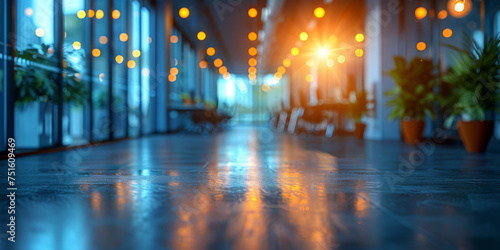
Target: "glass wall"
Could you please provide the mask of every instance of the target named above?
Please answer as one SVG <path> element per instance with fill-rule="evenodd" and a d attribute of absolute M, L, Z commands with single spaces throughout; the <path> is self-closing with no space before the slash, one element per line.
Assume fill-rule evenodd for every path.
<path fill-rule="evenodd" d="M 95 142 L 137 136 L 156 132 L 160 119 L 168 119 L 157 114 L 159 102 L 172 109 L 186 105 L 210 104 L 213 108 L 216 100 L 215 86 L 217 73 L 213 72 L 213 64 L 203 70 L 199 68 L 199 60 L 195 48 L 176 27 L 172 30 L 170 54 L 166 57 L 156 57 L 157 53 L 166 55 L 166 48 L 156 45 L 156 39 L 161 37 L 156 35 L 156 18 L 158 13 L 150 1 L 130 0 L 16 0 L 12 2 L 2 1 L 0 5 L 1 20 L 0 57 L 0 151 L 5 152 L 8 129 L 13 127 L 17 150 L 27 151 L 53 147 L 83 145 Z M 14 93 L 9 95 L 12 85 L 7 85 L 7 77 L 11 77 L 10 72 L 14 72 Z M 15 48 L 9 47 L 8 35 L 13 33 L 17 39 Z M 163 85 L 167 79 L 169 91 L 157 91 L 157 83 Z M 158 77 L 155 71 L 163 72 L 168 71 L 168 78 Z M 12 23 L 16 23 L 13 32 L 4 30 Z M 157 68 L 159 64 L 165 66 L 170 59 L 170 69 Z M 14 48 L 15 52 L 14 60 L 7 56 Z M 163 102 L 169 98 L 168 106 Z M 16 8 L 12 13 L 12 3 Z M 10 112 L 15 114 L 12 119 Z"/>
<path fill-rule="evenodd" d="M 127 44 L 128 38 L 128 10 L 127 1 L 119 0 L 114 0 L 113 5 L 114 9 L 112 13 L 113 17 L 113 57 L 113 95 L 112 110 L 113 120 L 114 138 L 123 138 L 127 136 L 127 98 L 128 93 L 127 78 L 127 60 L 128 62 Z"/>
<path fill-rule="evenodd" d="M 55 110 L 59 85 L 57 81 L 59 69 L 58 68 L 59 60 L 54 54 L 54 43 L 55 39 L 54 24 L 54 0 L 17 0 L 15 4 L 16 8 L 15 13 L 16 23 L 15 79 L 16 88 L 15 97 L 16 101 L 14 121 L 16 145 L 17 148 L 35 149 L 52 146 L 55 142 L 54 124 L 57 119 Z"/>
<path fill-rule="evenodd" d="M 140 80 L 140 62 L 139 58 L 141 53 L 140 50 L 140 23 L 141 19 L 140 10 L 140 5 L 139 1 L 132 1 L 131 6 L 131 21 L 130 44 L 129 58 L 128 65 L 129 69 L 128 71 L 129 75 L 128 96 L 128 110 L 129 136 L 133 137 L 140 135 L 140 99 L 141 95 Z"/>
<path fill-rule="evenodd" d="M 90 126 L 88 117 L 90 113 L 88 106 L 89 84 L 87 54 L 90 49 L 89 33 L 89 22 L 83 16 L 85 5 L 85 0 L 63 0 L 64 29 L 63 48 L 63 71 L 64 101 L 62 122 L 63 136 L 63 145 L 78 145 L 90 143 Z"/>
<path fill-rule="evenodd" d="M 155 96 L 156 86 L 155 81 L 151 77 L 151 66 L 154 65 L 153 58 L 152 48 L 151 44 L 153 39 L 151 35 L 153 28 L 154 21 L 152 21 L 153 16 L 149 10 L 144 6 L 141 11 L 141 54 L 140 58 L 141 62 L 141 82 L 142 86 L 141 91 L 142 97 L 142 133 L 146 134 L 154 132 L 155 128 Z"/>
<path fill-rule="evenodd" d="M 94 27 L 93 38 L 93 45 L 91 53 L 93 64 L 93 71 L 91 77 L 92 84 L 93 120 L 93 133 L 92 133 L 94 141 L 98 141 L 110 139 L 110 126 L 111 126 L 108 108 L 110 100 L 109 95 L 109 51 L 110 49 L 108 41 L 110 32 L 109 21 L 109 4 L 108 0 L 100 0 L 94 2 L 95 16 L 91 18 Z"/>

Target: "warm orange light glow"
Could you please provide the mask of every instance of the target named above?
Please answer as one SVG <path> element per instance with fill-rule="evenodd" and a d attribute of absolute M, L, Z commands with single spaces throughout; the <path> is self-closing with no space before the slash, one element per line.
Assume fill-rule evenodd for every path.
<path fill-rule="evenodd" d="M 104 12 L 101 10 L 97 10 L 95 16 L 96 14 L 96 18 L 98 19 L 102 19 L 104 16 Z"/>
<path fill-rule="evenodd" d="M 465 7 L 465 4 L 461 1 L 457 1 L 454 6 L 454 10 L 458 12 L 460 12 L 464 11 Z"/>
<path fill-rule="evenodd" d="M 119 36 L 120 41 L 125 42 L 128 40 L 128 35 L 125 33 L 121 33 Z"/>
<path fill-rule="evenodd" d="M 277 72 L 278 72 L 283 75 L 284 74 L 286 73 L 286 68 L 283 66 L 279 66 L 277 70 Z"/>
<path fill-rule="evenodd" d="M 89 18 L 93 18 L 95 14 L 94 10 L 90 9 L 88 11 L 88 16 Z"/>
<path fill-rule="evenodd" d="M 179 15 L 181 18 L 185 18 L 189 17 L 190 13 L 189 9 L 185 7 L 182 7 L 179 11 Z"/>
<path fill-rule="evenodd" d="M 248 69 L 248 73 L 251 73 L 256 74 L 257 73 L 257 69 L 254 67 L 249 67 Z"/>
<path fill-rule="evenodd" d="M 253 32 L 250 32 L 248 35 L 248 39 L 251 41 L 253 41 L 257 40 L 257 33 Z"/>
<path fill-rule="evenodd" d="M 108 40 L 106 36 L 100 36 L 99 39 L 99 43 L 104 44 L 105 44 L 109 41 Z"/>
<path fill-rule="evenodd" d="M 205 61 L 200 61 L 199 63 L 199 67 L 203 69 L 207 68 L 208 67 L 208 63 Z"/>
<path fill-rule="evenodd" d="M 207 48 L 206 52 L 208 56 L 212 56 L 215 55 L 216 51 L 213 47 L 208 47 L 210 48 Z"/>
<path fill-rule="evenodd" d="M 179 72 L 177 68 L 174 67 L 170 69 L 170 74 L 175 76 L 178 75 Z"/>
<path fill-rule="evenodd" d="M 254 56 L 257 55 L 257 49 L 254 47 L 250 47 L 252 48 L 249 48 L 248 52 L 250 56 Z"/>
<path fill-rule="evenodd" d="M 422 51 L 426 49 L 426 43 L 423 42 L 419 42 L 416 47 L 418 49 L 416 50 Z"/>
<path fill-rule="evenodd" d="M 206 35 L 205 32 L 201 31 L 199 33 L 198 31 L 197 38 L 201 41 L 202 41 L 206 39 Z"/>
<path fill-rule="evenodd" d="M 130 59 L 127 63 L 127 67 L 131 69 L 135 67 L 136 65 L 135 61 L 131 60 Z"/>
<path fill-rule="evenodd" d="M 113 10 L 112 14 L 112 18 L 115 19 L 119 19 L 119 18 L 121 15 L 120 11 L 118 10 Z"/>
<path fill-rule="evenodd" d="M 257 64 L 257 60 L 254 58 L 250 58 L 248 62 L 249 66 L 256 66 Z"/>
<path fill-rule="evenodd" d="M 288 67 L 292 66 L 291 65 L 291 61 L 287 58 L 283 60 L 283 66 Z"/>
<path fill-rule="evenodd" d="M 274 75 L 274 76 L 276 80 L 280 80 L 282 78 L 282 74 L 278 72 L 277 71 Z"/>
<path fill-rule="evenodd" d="M 364 35 L 360 33 L 359 33 L 355 36 L 355 40 L 360 43 L 364 41 Z"/>
<path fill-rule="evenodd" d="M 299 49 L 296 47 L 295 47 L 291 49 L 291 53 L 293 56 L 297 56 L 299 53 Z"/>
<path fill-rule="evenodd" d="M 115 57 L 115 61 L 119 64 L 121 64 L 122 63 L 124 59 L 123 56 L 119 55 Z"/>
<path fill-rule="evenodd" d="M 443 30 L 443 33 L 442 33 L 445 38 L 447 38 L 451 37 L 453 33 L 451 29 L 447 28 Z"/>
<path fill-rule="evenodd" d="M 95 57 L 99 57 L 101 54 L 100 50 L 96 48 L 92 50 L 92 55 Z"/>
<path fill-rule="evenodd" d="M 324 8 L 320 7 L 317 7 L 314 11 L 314 13 L 315 17 L 320 18 L 324 17 L 325 16 L 325 12 Z"/>
<path fill-rule="evenodd" d="M 320 48 L 318 52 L 319 55 L 324 58 L 328 55 L 328 50 L 323 48 Z"/>
<path fill-rule="evenodd" d="M 81 43 L 77 41 L 76 40 L 73 44 L 73 48 L 76 50 L 79 50 L 81 47 Z"/>
<path fill-rule="evenodd" d="M 313 76 L 311 74 L 307 74 L 309 75 L 306 75 L 306 81 L 310 83 L 313 81 Z"/>
<path fill-rule="evenodd" d="M 251 80 L 255 80 L 256 78 L 256 74 L 252 73 L 251 72 L 248 76 L 249 79 Z"/>
<path fill-rule="evenodd" d="M 135 50 L 132 52 L 132 56 L 137 58 L 138 57 L 142 54 L 141 53 L 139 50 Z"/>
<path fill-rule="evenodd" d="M 456 18 L 462 18 L 466 16 L 471 12 L 472 8 L 473 1 L 471 0 L 448 0 L 447 8 L 450 15 Z"/>
<path fill-rule="evenodd" d="M 217 67 L 217 68 L 222 66 L 223 62 L 221 59 L 218 58 L 214 60 L 214 66 Z"/>
<path fill-rule="evenodd" d="M 219 69 L 219 73 L 222 74 L 226 73 L 227 72 L 227 68 L 225 66 L 221 66 Z"/>
<path fill-rule="evenodd" d="M 168 79 L 170 82 L 175 82 L 176 80 L 176 76 L 174 75 L 170 75 L 169 74 Z"/>
<path fill-rule="evenodd" d="M 79 10 L 77 13 L 77 17 L 80 19 L 81 19 L 85 18 L 86 14 L 87 13 L 83 10 Z"/>
<path fill-rule="evenodd" d="M 448 16 L 448 12 L 446 10 L 442 10 L 438 13 L 437 17 L 440 19 L 444 19 Z"/>
<path fill-rule="evenodd" d="M 40 37 L 44 36 L 44 30 L 41 28 L 37 28 L 35 31 L 36 36 Z"/>
<path fill-rule="evenodd" d="M 231 74 L 229 72 L 225 72 L 223 75 L 223 77 L 225 80 L 229 80 L 231 78 Z"/>
<path fill-rule="evenodd" d="M 254 8 L 250 8 L 248 11 L 248 16 L 252 18 L 254 18 L 258 15 L 258 11 Z"/>
<path fill-rule="evenodd" d="M 358 57 L 362 57 L 364 52 L 363 49 L 356 49 L 355 51 L 355 55 Z"/>
<path fill-rule="evenodd" d="M 170 42 L 175 44 L 176 43 L 178 42 L 178 37 L 176 35 L 172 35 L 170 38 Z"/>
<path fill-rule="evenodd" d="M 415 11 L 415 17 L 420 20 L 426 17 L 427 15 L 427 9 L 423 7 L 418 7 Z"/>
<path fill-rule="evenodd" d="M 342 64 L 346 61 L 346 60 L 345 56 L 341 55 L 339 57 L 338 55 L 337 61 Z"/>
<path fill-rule="evenodd" d="M 334 65 L 334 60 L 333 59 L 329 59 L 326 61 L 326 65 L 329 67 L 333 67 Z"/>
<path fill-rule="evenodd" d="M 301 41 L 306 41 L 308 38 L 308 34 L 305 32 L 301 32 L 303 33 L 300 33 L 299 37 Z"/>

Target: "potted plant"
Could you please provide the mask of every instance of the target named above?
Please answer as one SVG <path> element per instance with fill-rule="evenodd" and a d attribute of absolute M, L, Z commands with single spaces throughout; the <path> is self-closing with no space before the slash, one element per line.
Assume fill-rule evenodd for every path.
<path fill-rule="evenodd" d="M 14 68 L 15 99 L 16 109 L 15 124 L 20 124 L 16 132 L 15 136 L 26 139 L 18 140 L 21 142 L 20 147 L 41 147 L 49 145 L 50 141 L 50 133 L 41 132 L 33 127 L 21 121 L 27 117 L 39 124 L 46 126 L 46 119 L 51 116 L 53 106 L 51 105 L 59 102 L 58 97 L 57 85 L 56 81 L 60 73 L 57 69 L 58 65 L 57 60 L 54 56 L 54 50 L 50 45 L 43 44 L 39 45 L 33 45 L 24 50 L 15 50 L 15 56 L 16 58 Z M 77 70 L 70 66 L 66 65 L 62 75 L 64 82 L 62 90 L 62 102 L 67 103 L 73 103 L 76 105 L 83 105 L 86 99 L 87 93 L 87 87 L 80 79 Z M 63 66 L 68 54 L 65 49 L 63 56 Z"/>
<path fill-rule="evenodd" d="M 397 86 L 385 93 L 390 99 L 387 103 L 387 105 L 394 107 L 389 115 L 390 120 L 401 119 L 401 128 L 404 140 L 409 144 L 415 144 L 423 141 L 423 132 L 425 128 L 425 117 L 427 115 L 434 119 L 434 102 L 438 100 L 438 96 L 433 92 L 436 85 L 435 77 L 433 72 L 434 66 L 431 60 L 427 60 L 417 57 L 413 58 L 408 64 L 403 57 L 396 56 L 394 59 L 395 68 L 385 73 L 393 78 Z"/>
<path fill-rule="evenodd" d="M 355 122 L 355 128 L 354 132 L 355 136 L 359 139 L 363 139 L 366 126 L 366 124 L 362 123 L 362 119 L 365 114 L 366 116 L 367 110 L 368 112 L 367 105 L 368 103 L 366 98 L 366 94 L 365 90 L 360 92 L 355 92 L 354 95 L 355 98 L 352 98 L 350 103 L 349 104 L 349 115 Z"/>
<path fill-rule="evenodd" d="M 450 113 L 445 122 L 445 127 L 451 127 L 457 115 L 461 117 L 457 124 L 458 131 L 467 151 L 470 152 L 484 152 L 493 133 L 494 129 L 494 121 L 489 119 L 494 112 L 499 111 L 500 95 L 500 73 L 500 38 L 496 36 L 485 41 L 484 46 L 480 46 L 470 35 L 466 35 L 464 40 L 467 50 L 461 49 L 451 45 L 446 45 L 452 48 L 458 53 L 454 55 L 455 64 L 451 66 L 451 71 L 443 76 L 443 80 L 450 84 L 454 87 L 449 99 L 455 102 L 451 107 Z"/>

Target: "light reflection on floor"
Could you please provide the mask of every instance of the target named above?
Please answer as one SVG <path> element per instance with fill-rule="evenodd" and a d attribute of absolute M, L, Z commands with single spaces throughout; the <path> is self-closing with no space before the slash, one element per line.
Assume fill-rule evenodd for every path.
<path fill-rule="evenodd" d="M 104 145 L 94 148 L 78 161 L 67 161 L 76 152 L 64 152 L 18 158 L 18 249 L 157 249 L 161 248 L 184 249 L 224 248 L 247 249 L 330 249 L 351 247 L 406 248 L 411 245 L 421 248 L 459 246 L 465 248 L 487 246 L 500 243 L 500 219 L 499 212 L 500 170 L 495 163 L 500 151 L 495 147 L 486 155 L 473 157 L 463 154 L 460 145 L 449 145 L 436 151 L 410 176 L 400 183 L 390 186 L 386 177 L 398 171 L 398 157 L 414 149 L 396 142 L 362 142 L 349 137 L 328 139 L 317 137 L 304 138 L 269 133 L 266 128 L 243 127 L 232 129 L 216 136 L 156 136 Z"/>

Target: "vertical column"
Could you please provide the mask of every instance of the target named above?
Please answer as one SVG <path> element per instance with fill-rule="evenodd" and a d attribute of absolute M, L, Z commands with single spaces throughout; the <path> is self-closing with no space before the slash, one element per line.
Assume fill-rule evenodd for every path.
<path fill-rule="evenodd" d="M 393 67 L 393 56 L 402 52 L 398 50 L 398 45 L 399 41 L 405 35 L 397 32 L 399 26 L 398 17 L 402 15 L 403 9 L 401 5 L 401 0 L 366 0 L 367 13 L 365 28 L 366 32 L 366 56 L 365 61 L 367 65 L 365 68 L 365 76 L 367 91 L 376 98 L 376 112 L 375 117 L 367 119 L 367 125 L 366 137 L 370 139 L 396 139 L 400 138 L 399 127 L 399 122 L 393 122 L 389 121 L 388 116 L 391 110 L 385 104 L 387 100 L 384 93 L 395 86 L 394 82 L 390 77 L 383 75 L 383 71 L 387 71 Z"/>

